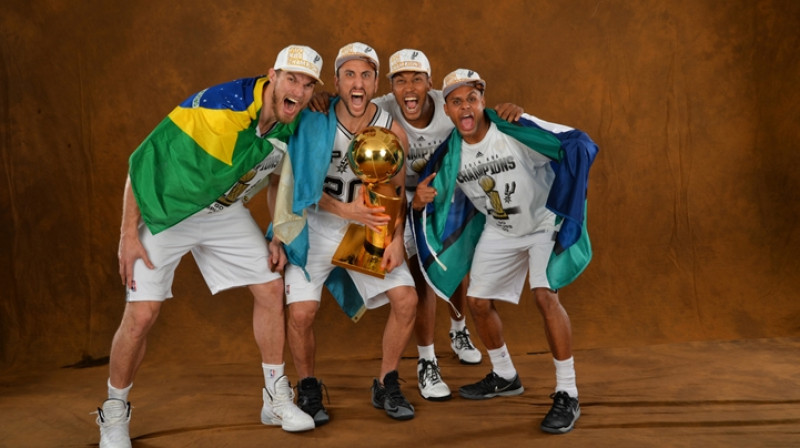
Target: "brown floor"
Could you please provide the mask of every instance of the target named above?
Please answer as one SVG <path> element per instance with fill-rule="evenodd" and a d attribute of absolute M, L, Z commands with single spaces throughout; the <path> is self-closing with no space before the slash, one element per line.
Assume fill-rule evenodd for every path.
<path fill-rule="evenodd" d="M 416 418 L 407 422 L 394 422 L 369 404 L 369 384 L 379 361 L 372 359 L 350 361 L 320 360 L 317 371 L 328 387 L 332 420 L 327 426 L 302 434 L 288 434 L 276 427 L 263 427 L 259 422 L 261 376 L 256 362 L 213 364 L 203 360 L 200 354 L 160 365 L 145 361 L 131 397 L 134 406 L 131 432 L 135 447 L 235 447 L 278 446 L 338 447 L 383 446 L 501 446 L 511 444 L 582 447 L 617 446 L 700 446 L 783 447 L 800 445 L 800 337 L 672 344 L 633 348 L 584 350 L 575 353 L 583 413 L 573 433 L 557 436 L 540 433 L 537 424 L 549 406 L 547 397 L 553 384 L 553 366 L 548 354 L 517 355 L 514 359 L 526 389 L 523 396 L 474 402 L 458 398 L 442 403 L 425 402 L 416 392 L 413 374 L 414 359 L 405 359 L 401 366 L 405 392 L 417 408 Z M 69 368 L 33 374 L 7 374 L 0 378 L 0 447 L 98 446 L 98 432 L 91 412 L 99 403 L 101 387 L 107 376 L 106 366 L 79 369 Z M 478 366 L 462 366 L 447 352 L 438 353 L 445 378 L 453 388 L 483 377 L 488 371 L 488 362 Z"/>

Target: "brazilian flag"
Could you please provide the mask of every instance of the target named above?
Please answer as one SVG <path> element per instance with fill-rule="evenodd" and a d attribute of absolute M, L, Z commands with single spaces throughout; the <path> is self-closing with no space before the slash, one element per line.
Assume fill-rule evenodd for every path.
<path fill-rule="evenodd" d="M 192 95 L 172 111 L 134 151 L 129 160 L 129 173 L 135 197 L 144 221 L 153 234 L 163 231 L 211 204 L 228 190 L 236 181 L 269 155 L 276 143 L 286 143 L 297 126 L 298 119 L 289 124 L 277 123 L 262 139 L 256 136 L 259 115 L 263 104 L 262 93 L 269 81 L 266 76 L 236 80 L 209 88 Z"/>

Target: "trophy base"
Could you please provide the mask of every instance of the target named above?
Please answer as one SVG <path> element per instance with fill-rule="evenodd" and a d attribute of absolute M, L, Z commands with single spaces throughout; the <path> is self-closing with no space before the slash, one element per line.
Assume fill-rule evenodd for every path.
<path fill-rule="evenodd" d="M 381 267 L 382 257 L 368 253 L 365 248 L 366 231 L 364 225 L 354 224 L 350 224 L 346 233 L 331 260 L 334 265 L 379 278 L 385 278 L 385 272 Z"/>

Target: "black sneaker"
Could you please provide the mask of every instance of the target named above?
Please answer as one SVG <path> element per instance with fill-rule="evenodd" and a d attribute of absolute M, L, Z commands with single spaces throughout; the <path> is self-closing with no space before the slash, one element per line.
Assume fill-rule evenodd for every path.
<path fill-rule="evenodd" d="M 375 408 L 384 409 L 389 417 L 398 420 L 408 420 L 414 418 L 414 407 L 405 398 L 400 389 L 397 370 L 385 374 L 382 386 L 377 379 L 373 379 L 373 384 L 371 389 L 372 395 L 372 403 Z"/>
<path fill-rule="evenodd" d="M 564 391 L 559 391 L 549 396 L 554 400 L 553 405 L 540 425 L 541 430 L 548 433 L 559 434 L 565 433 L 571 431 L 580 415 L 579 399 L 571 397 Z"/>
<path fill-rule="evenodd" d="M 503 379 L 493 371 L 483 379 L 476 383 L 464 386 L 459 389 L 459 394 L 462 398 L 477 400 L 492 398 L 498 396 L 512 396 L 521 394 L 525 391 L 517 374 L 511 381 Z"/>
<path fill-rule="evenodd" d="M 301 380 L 298 386 L 298 393 L 297 404 L 299 408 L 314 419 L 315 426 L 318 427 L 328 423 L 330 419 L 322 401 L 322 393 L 323 383 L 314 377 L 308 377 Z"/>

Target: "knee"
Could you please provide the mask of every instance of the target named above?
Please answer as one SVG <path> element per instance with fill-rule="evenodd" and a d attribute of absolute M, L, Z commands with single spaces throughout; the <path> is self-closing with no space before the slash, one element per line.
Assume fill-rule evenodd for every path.
<path fill-rule="evenodd" d="M 543 315 L 547 315 L 553 312 L 561 309 L 561 305 L 558 296 L 556 292 L 547 288 L 533 288 L 533 295 L 538 308 Z"/>
<path fill-rule="evenodd" d="M 419 300 L 416 290 L 411 287 L 403 286 L 388 294 L 390 301 L 390 305 L 394 311 L 405 316 L 409 316 L 413 319 L 416 315 L 416 310 Z"/>
<path fill-rule="evenodd" d="M 277 279 L 270 282 L 256 285 L 250 285 L 249 289 L 253 295 L 257 305 L 268 307 L 283 307 L 283 286 L 284 284 L 282 279 Z"/>
<path fill-rule="evenodd" d="M 309 328 L 313 325 L 318 307 L 318 302 L 308 301 L 304 302 L 296 302 L 289 305 L 288 322 L 291 328 L 300 330 Z"/>
<path fill-rule="evenodd" d="M 485 299 L 478 299 L 471 297 L 467 297 L 467 301 L 470 311 L 475 319 L 479 319 L 489 314 L 491 310 L 492 306 L 492 301 Z"/>
<path fill-rule="evenodd" d="M 155 322 L 159 314 L 161 302 L 128 302 L 125 309 L 121 326 L 125 333 L 135 338 L 144 337 Z"/>

